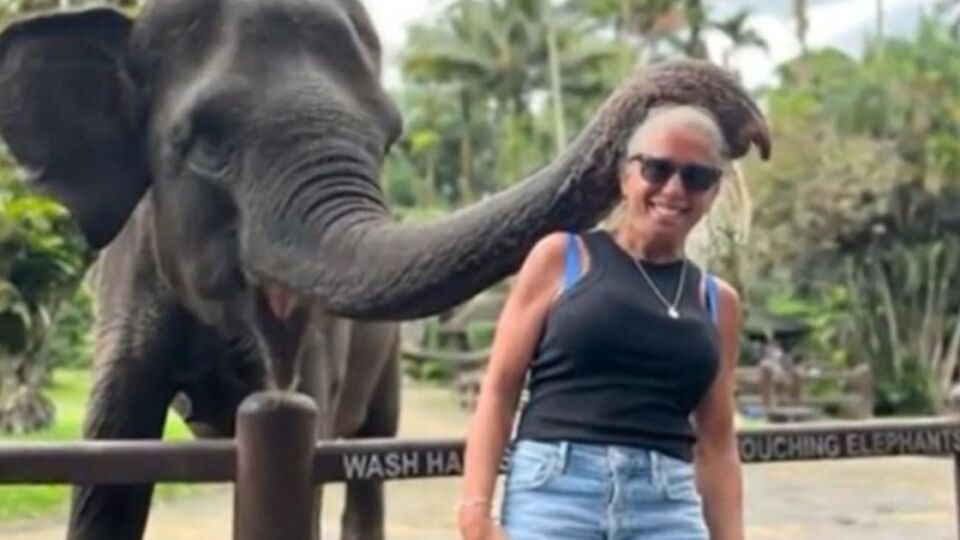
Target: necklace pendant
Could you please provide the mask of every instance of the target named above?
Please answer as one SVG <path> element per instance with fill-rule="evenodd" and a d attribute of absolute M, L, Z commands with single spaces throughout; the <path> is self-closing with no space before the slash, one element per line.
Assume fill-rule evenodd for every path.
<path fill-rule="evenodd" d="M 668 310 L 668 315 L 673 319 L 677 319 L 679 318 L 679 314 L 677 310 L 674 306 L 670 306 Z"/>

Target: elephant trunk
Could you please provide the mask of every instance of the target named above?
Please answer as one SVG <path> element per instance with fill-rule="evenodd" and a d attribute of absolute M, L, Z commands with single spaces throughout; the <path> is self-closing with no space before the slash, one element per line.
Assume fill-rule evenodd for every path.
<path fill-rule="evenodd" d="M 568 150 L 531 177 L 493 197 L 427 224 L 397 224 L 389 216 L 375 181 L 350 173 L 323 180 L 323 199 L 302 203 L 300 211 L 284 213 L 309 220 L 311 227 L 281 227 L 257 249 L 250 249 L 252 270 L 266 279 L 315 298 L 329 311 L 347 317 L 369 319 L 408 319 L 434 314 L 466 300 L 515 271 L 533 244 L 546 233 L 559 230 L 582 230 L 596 224 L 619 199 L 618 173 L 626 140 L 651 107 L 661 102 L 695 103 L 712 111 L 720 122 L 734 156 L 744 155 L 754 141 L 765 158 L 769 153 L 769 141 L 763 118 L 738 84 L 723 71 L 704 63 L 682 62 L 649 69 L 616 91 Z"/>
<path fill-rule="evenodd" d="M 329 311 L 348 317 L 382 319 L 409 319 L 436 313 L 464 301 L 514 271 L 534 242 L 546 233 L 561 229 L 581 229 L 595 223 L 617 198 L 617 185 L 612 174 L 578 174 L 577 167 L 580 160 L 570 156 L 547 168 L 530 180 L 474 206 L 427 224 L 393 222 L 385 212 L 366 207 L 358 200 L 351 211 L 343 212 L 344 199 L 331 199 L 327 208 L 318 207 L 319 214 L 343 211 L 339 220 L 328 224 L 319 236 L 300 235 L 296 242 L 273 241 L 261 250 L 268 258 L 260 272 L 272 281 L 316 297 Z"/>

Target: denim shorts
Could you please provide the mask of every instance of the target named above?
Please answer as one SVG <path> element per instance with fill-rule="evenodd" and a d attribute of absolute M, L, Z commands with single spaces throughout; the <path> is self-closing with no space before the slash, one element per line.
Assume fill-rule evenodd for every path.
<path fill-rule="evenodd" d="M 696 488 L 692 464 L 652 450 L 617 446 L 606 446 L 564 442 L 554 443 L 520 440 L 513 445 L 505 478 L 500 522 L 510 540 L 708 540 L 709 536 L 703 516 L 701 498 Z"/>

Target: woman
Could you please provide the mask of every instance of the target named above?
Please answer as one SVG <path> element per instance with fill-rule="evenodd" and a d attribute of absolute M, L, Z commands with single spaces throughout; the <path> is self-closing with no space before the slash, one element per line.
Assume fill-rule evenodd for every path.
<path fill-rule="evenodd" d="M 743 540 L 741 472 L 733 422 L 733 375 L 740 328 L 740 300 L 731 286 L 704 273 L 687 256 L 684 245 L 691 231 L 713 205 L 728 165 L 725 139 L 710 112 L 680 104 L 653 110 L 630 138 L 619 181 L 623 198 L 619 220 L 611 231 L 595 230 L 580 236 L 554 232 L 535 244 L 519 271 L 499 321 L 491 355 L 467 438 L 465 469 L 458 521 L 463 540 L 560 540 Z M 530 396 L 518 424 L 505 480 L 500 529 L 492 516 L 492 495 L 528 367 Z"/>

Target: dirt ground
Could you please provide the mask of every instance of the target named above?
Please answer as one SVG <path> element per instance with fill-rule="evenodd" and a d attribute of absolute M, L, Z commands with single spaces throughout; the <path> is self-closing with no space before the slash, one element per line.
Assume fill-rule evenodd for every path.
<path fill-rule="evenodd" d="M 749 540 L 945 540 L 958 538 L 951 461 L 946 459 L 912 458 L 901 458 L 809 463 L 749 465 L 745 468 L 746 510 Z M 395 481 L 387 486 L 389 540 L 456 540 L 452 510 L 457 498 L 458 479 Z M 231 536 L 232 490 L 228 486 L 212 488 L 201 496 L 154 504 L 145 540 L 228 540 Z M 401 434 L 406 437 L 463 437 L 467 417 L 456 408 L 454 395 L 449 390 L 419 386 L 407 388 Z M 0 540 L 63 540 L 64 536 L 63 515 L 47 521 L 0 525 Z M 342 490 L 335 485 L 325 490 L 324 537 L 337 540 L 338 513 L 342 505 Z"/>

